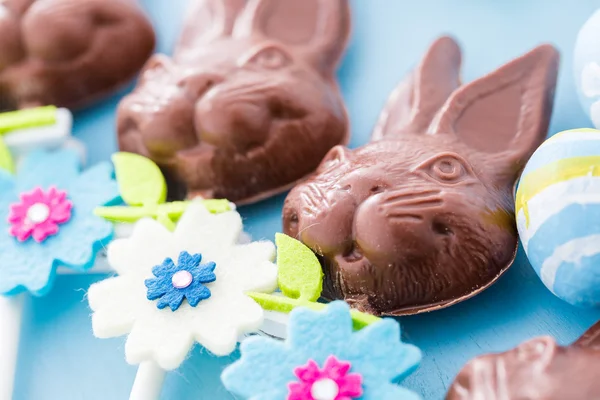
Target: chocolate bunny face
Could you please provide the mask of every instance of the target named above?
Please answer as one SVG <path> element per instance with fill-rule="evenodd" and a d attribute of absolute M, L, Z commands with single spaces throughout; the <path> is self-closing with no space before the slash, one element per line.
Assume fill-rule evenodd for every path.
<path fill-rule="evenodd" d="M 2 0 L 0 4 L 0 111 L 50 104 L 72 108 L 83 106 L 124 84 L 135 76 L 151 54 L 154 47 L 154 32 L 149 22 L 133 0 Z"/>
<path fill-rule="evenodd" d="M 346 112 L 334 78 L 336 66 L 345 46 L 349 32 L 350 17 L 347 0 L 249 0 L 196 0 L 173 57 L 158 56 L 149 61 L 136 90 L 120 104 L 118 115 L 119 146 L 122 150 L 140 153 L 155 160 L 165 171 L 170 180 L 170 195 L 174 197 L 197 194 L 207 197 L 225 197 L 240 204 L 255 201 L 285 189 L 315 170 L 324 155 L 334 146 L 347 141 L 348 127 Z"/>
<path fill-rule="evenodd" d="M 321 257 L 325 278 L 324 297 L 345 299 L 358 309 L 376 314 L 409 314 L 450 305 L 473 295 L 491 284 L 509 267 L 516 253 L 517 237 L 514 219 L 513 186 L 528 158 L 545 137 L 550 117 L 557 72 L 558 53 L 550 46 L 541 46 L 484 77 L 459 88 L 460 49 L 451 38 L 441 38 L 433 44 L 420 65 L 393 93 L 374 132 L 374 141 L 353 151 L 337 146 L 326 156 L 314 177 L 294 189 L 285 201 L 283 219 L 285 233 L 300 239 Z"/>
<path fill-rule="evenodd" d="M 566 347 L 558 346 L 552 337 L 543 337 L 531 340 L 508 352 L 481 356 L 471 361 L 463 368 L 450 388 L 446 400 L 553 400 L 576 399 L 600 399 L 600 381 L 597 374 L 600 369 L 600 322 L 593 327 L 580 339 L 572 345 Z"/>

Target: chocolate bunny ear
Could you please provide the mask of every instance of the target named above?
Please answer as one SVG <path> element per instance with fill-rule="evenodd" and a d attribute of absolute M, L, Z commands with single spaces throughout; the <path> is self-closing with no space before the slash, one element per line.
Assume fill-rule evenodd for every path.
<path fill-rule="evenodd" d="M 234 35 L 241 37 L 255 35 L 259 35 L 292 47 L 298 51 L 304 59 L 316 67 L 323 75 L 328 76 L 332 75 L 343 52 L 349 36 L 351 20 L 348 0 L 249 0 L 246 9 L 236 24 Z"/>
<path fill-rule="evenodd" d="M 179 40 L 175 53 L 176 58 L 181 50 L 197 47 L 200 43 L 204 43 L 212 41 L 221 37 L 231 35 L 236 18 L 244 8 L 246 4 L 246 0 L 191 0 L 187 17 L 184 23 L 184 28 Z"/>
<path fill-rule="evenodd" d="M 514 182 L 530 156 L 546 137 L 552 110 L 554 93 L 557 77 L 559 57 L 557 50 L 549 45 L 542 45 L 505 65 L 490 74 L 461 87 L 453 93 L 434 120 L 428 130 L 429 134 L 455 134 L 465 143 L 475 150 L 490 155 L 489 161 L 499 173 L 498 179 L 501 183 Z"/>
<path fill-rule="evenodd" d="M 600 321 L 586 331 L 574 344 L 576 346 L 595 349 L 596 350 L 600 350 Z"/>
<path fill-rule="evenodd" d="M 455 89 L 460 85 L 461 51 L 455 40 L 449 37 L 441 37 L 432 44 L 417 68 L 409 74 L 391 94 L 384 109 L 381 114 L 372 135 L 372 141 L 388 136 L 392 136 L 406 132 L 422 132 L 427 129 L 435 115 Z"/>

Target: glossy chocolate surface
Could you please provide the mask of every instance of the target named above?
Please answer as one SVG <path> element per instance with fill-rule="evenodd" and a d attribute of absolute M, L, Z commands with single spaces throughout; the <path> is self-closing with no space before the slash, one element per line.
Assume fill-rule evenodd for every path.
<path fill-rule="evenodd" d="M 208 198 L 226 198 L 239 204 L 256 201 L 284 190 L 314 171 L 325 154 L 335 145 L 346 143 L 348 136 L 348 124 L 346 112 L 335 78 L 335 70 L 346 44 L 350 28 L 350 12 L 347 0 L 215 0 L 192 0 L 192 8 L 173 57 L 155 56 L 148 62 L 137 89 L 120 104 L 118 115 L 119 146 L 121 150 L 139 153 L 151 158 L 161 166 L 170 179 L 170 195 L 175 198 L 198 194 Z"/>
<path fill-rule="evenodd" d="M 552 337 L 542 337 L 525 342 L 516 348 L 504 353 L 481 356 L 469 362 L 459 374 L 450 389 L 446 399 L 453 400 L 595 400 L 600 398 L 600 323 L 596 323 L 585 335 L 572 345 L 564 347 L 558 345 Z"/>
<path fill-rule="evenodd" d="M 152 26 L 134 0 L 2 0 L 0 4 L 0 111 L 43 105 L 55 105 L 70 108 L 83 106 L 125 84 L 134 77 L 152 53 L 155 41 Z"/>
<path fill-rule="evenodd" d="M 515 183 L 528 158 L 546 136 L 551 112 L 558 65 L 558 54 L 552 46 L 541 46 L 484 77 L 463 86 L 459 85 L 460 49 L 452 39 L 446 37 L 438 40 L 432 45 L 418 68 L 393 92 L 374 131 L 372 142 L 354 151 L 338 146 L 328 154 L 314 176 L 291 191 L 284 205 L 283 220 L 285 233 L 301 240 L 320 256 L 326 278 L 324 296 L 330 299 L 344 299 L 360 310 L 376 314 L 402 315 L 425 311 L 450 305 L 474 295 L 495 281 L 512 263 L 517 247 L 513 192 Z"/>

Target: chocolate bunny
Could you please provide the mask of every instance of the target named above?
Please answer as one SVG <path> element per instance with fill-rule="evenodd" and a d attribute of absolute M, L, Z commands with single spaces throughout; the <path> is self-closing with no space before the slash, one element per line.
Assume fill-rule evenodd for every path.
<path fill-rule="evenodd" d="M 133 0 L 2 0 L 0 4 L 0 110 L 9 110 L 49 104 L 71 108 L 80 107 L 117 88 L 133 78 L 153 51 L 155 41 L 152 26 Z"/>
<path fill-rule="evenodd" d="M 335 70 L 346 44 L 350 27 L 350 14 L 348 0 L 194 0 L 186 24 L 173 57 L 155 56 L 148 63 L 136 90 L 121 102 L 118 113 L 118 135 L 120 150 L 139 153 L 152 159 L 161 166 L 169 180 L 169 196 L 176 198 L 194 195 L 228 199 L 239 204 L 253 202 L 285 190 L 315 170 L 321 160 L 332 147 L 348 140 L 348 124 L 346 112 L 335 78 Z"/>
<path fill-rule="evenodd" d="M 461 59 L 459 46 L 451 39 L 444 36 L 433 44 L 418 67 L 392 94 L 374 131 L 372 142 L 353 151 L 337 145 L 325 158 L 314 176 L 294 189 L 286 199 L 283 212 L 284 232 L 301 240 L 320 256 L 325 274 L 324 297 L 344 299 L 360 310 L 376 314 L 404 315 L 444 307 L 473 296 L 494 282 L 512 264 L 517 246 L 513 191 L 515 183 L 528 158 L 545 137 L 548 127 L 557 75 L 558 53 L 549 45 L 541 46 L 476 81 L 460 86 L 459 73 Z"/>
<path fill-rule="evenodd" d="M 480 356 L 471 361 L 463 368 L 450 388 L 446 400 L 453 400 L 573 400 L 591 400 L 600 399 L 600 381 L 599 377 L 600 365 L 600 323 L 597 323 L 572 345 L 563 347 L 558 345 L 552 337 L 541 337 L 526 342 L 507 352 Z"/>

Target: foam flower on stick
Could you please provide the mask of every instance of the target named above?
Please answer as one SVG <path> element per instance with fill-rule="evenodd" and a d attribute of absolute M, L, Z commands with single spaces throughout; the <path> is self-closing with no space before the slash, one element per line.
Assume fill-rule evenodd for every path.
<path fill-rule="evenodd" d="M 229 355 L 234 349 L 241 334 L 258 330 L 263 321 L 263 309 L 246 292 L 273 292 L 277 286 L 277 267 L 273 263 L 276 247 L 269 241 L 238 244 L 242 229 L 242 219 L 235 210 L 212 215 L 201 201 L 191 201 L 172 231 L 154 219 L 144 218 L 135 223 L 131 236 L 110 242 L 107 252 L 108 262 L 119 275 L 92 285 L 88 294 L 89 304 L 93 311 L 92 322 L 94 334 L 101 338 L 128 335 L 125 347 L 126 360 L 133 364 L 140 364 L 131 397 L 142 399 L 158 398 L 163 375 L 158 370 L 173 370 L 182 363 L 194 343 L 198 343 L 217 356 Z"/>
<path fill-rule="evenodd" d="M 223 371 L 222 380 L 226 388 L 245 399 L 254 400 L 398 400 L 415 400 L 421 398 L 416 394 L 396 384 L 414 370 L 420 362 L 421 354 L 416 347 L 400 342 L 400 325 L 392 319 L 380 320 L 358 331 L 354 331 L 349 307 L 345 302 L 338 301 L 328 304 L 321 312 L 302 307 L 292 310 L 288 327 L 287 339 L 283 342 L 262 336 L 252 336 L 241 343 L 241 358 Z"/>
<path fill-rule="evenodd" d="M 85 270 L 92 267 L 97 252 L 111 239 L 113 232 L 112 224 L 92 214 L 96 207 L 112 203 L 119 199 L 117 184 L 113 179 L 112 165 L 105 163 L 99 164 L 82 172 L 78 153 L 70 149 L 51 151 L 40 150 L 32 152 L 22 159 L 14 176 L 5 170 L 0 171 L 0 224 L 4 225 L 0 232 L 0 294 L 13 295 L 27 290 L 35 295 L 45 295 L 50 288 L 59 265 L 77 270 Z"/>
<path fill-rule="evenodd" d="M 16 166 L 7 147 L 0 138 L 0 356 L 0 398 L 11 398 L 20 331 L 23 297 L 16 294 L 29 292 L 37 296 L 44 295 L 50 290 L 59 266 L 82 272 L 92 267 L 97 253 L 113 236 L 113 224 L 93 215 L 94 208 L 112 203 L 119 199 L 117 184 L 113 179 L 112 165 L 105 162 L 81 172 L 80 155 L 75 149 L 62 149 L 53 151 L 37 150 L 26 154 Z"/>

